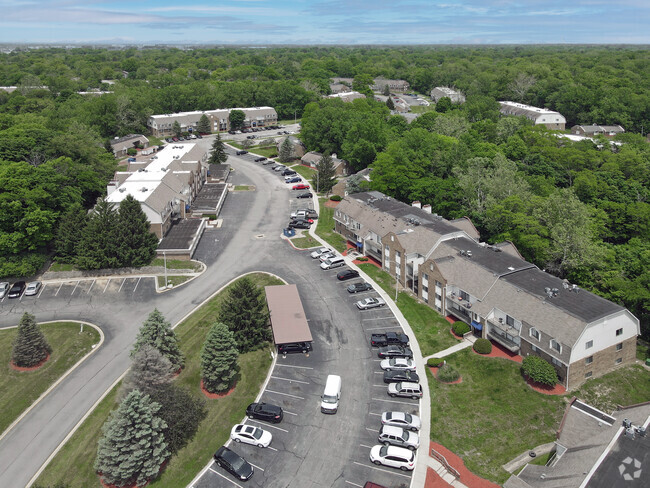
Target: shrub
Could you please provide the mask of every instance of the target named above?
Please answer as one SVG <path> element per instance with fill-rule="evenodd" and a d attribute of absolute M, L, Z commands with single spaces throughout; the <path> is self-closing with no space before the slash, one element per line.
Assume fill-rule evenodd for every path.
<path fill-rule="evenodd" d="M 357 258 L 358 261 L 364 261 L 362 262 L 368 261 L 368 258 L 364 256 L 362 257 Z"/>
<path fill-rule="evenodd" d="M 331 201 L 335 201 L 337 202 L 342 200 L 342 197 L 339 195 L 332 195 L 330 198 Z"/>
<path fill-rule="evenodd" d="M 474 351 L 480 354 L 488 354 L 492 351 L 492 346 L 491 342 L 487 339 L 480 338 L 475 341 L 475 342 L 473 346 Z"/>
<path fill-rule="evenodd" d="M 137 150 L 134 148 L 128 148 L 127 151 L 127 155 L 130 156 L 136 156 L 137 154 Z"/>
<path fill-rule="evenodd" d="M 430 367 L 437 367 L 444 361 L 441 359 L 437 358 L 433 357 L 435 358 L 429 358 L 427 361 L 427 366 Z"/>
<path fill-rule="evenodd" d="M 440 381 L 449 383 L 458 380 L 460 377 L 460 373 L 452 365 L 446 364 L 439 369 L 437 373 L 437 377 Z"/>
<path fill-rule="evenodd" d="M 460 321 L 458 321 L 453 324 L 452 328 L 454 332 L 457 336 L 462 336 L 466 333 L 470 331 L 470 326 L 464 322 Z"/>
<path fill-rule="evenodd" d="M 528 356 L 522 360 L 522 371 L 526 377 L 530 378 L 534 382 L 550 386 L 555 385 L 558 381 L 556 370 L 552 365 L 540 357 L 536 356 Z"/>

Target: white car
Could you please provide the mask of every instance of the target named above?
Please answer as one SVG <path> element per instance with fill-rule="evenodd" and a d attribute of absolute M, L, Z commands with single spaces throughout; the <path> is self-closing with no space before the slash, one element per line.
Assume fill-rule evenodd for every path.
<path fill-rule="evenodd" d="M 314 259 L 318 258 L 322 255 L 326 253 L 331 253 L 331 249 L 324 247 L 322 247 L 310 253 L 311 258 Z"/>
<path fill-rule="evenodd" d="M 415 363 L 413 359 L 407 358 L 388 358 L 381 361 L 380 366 L 382 370 L 389 371 L 416 371 L 416 367 Z"/>
<path fill-rule="evenodd" d="M 398 468 L 404 471 L 409 471 L 414 469 L 415 463 L 415 456 L 414 452 L 408 449 L 394 446 L 376 445 L 370 450 L 370 461 L 377 465 L 382 465 L 390 467 Z"/>
<path fill-rule="evenodd" d="M 365 310 L 383 306 L 385 305 L 385 301 L 380 297 L 374 298 L 375 297 L 371 297 L 363 299 L 357 302 L 356 303 L 357 308 L 361 310 Z"/>
<path fill-rule="evenodd" d="M 383 425 L 378 436 L 378 442 L 379 442 L 385 445 L 393 445 L 406 448 L 413 451 L 418 449 L 420 445 L 419 434 L 412 432 L 410 432 L 403 428 L 389 425 Z"/>
<path fill-rule="evenodd" d="M 254 445 L 261 448 L 268 447 L 272 440 L 272 434 L 269 432 L 255 426 L 243 424 L 236 424 L 231 431 L 230 438 L 234 441 L 238 443 L 242 442 L 248 444 Z"/>
<path fill-rule="evenodd" d="M 41 282 L 39 281 L 34 281 L 36 282 L 32 282 L 28 283 L 24 293 L 25 296 L 31 296 L 36 295 L 39 291 L 41 287 Z"/>
<path fill-rule="evenodd" d="M 389 411 L 387 412 L 383 412 L 381 421 L 382 425 L 388 425 L 400 427 L 414 432 L 419 430 L 421 427 L 421 421 L 419 417 L 405 412 L 395 411 Z"/>
<path fill-rule="evenodd" d="M 8 282 L 0 282 L 0 299 L 4 297 L 9 289 L 10 287 L 10 283 Z"/>
<path fill-rule="evenodd" d="M 321 262 L 322 263 L 331 258 L 335 257 L 335 254 L 331 251 L 327 251 L 329 252 L 325 252 L 320 255 L 319 258 Z"/>

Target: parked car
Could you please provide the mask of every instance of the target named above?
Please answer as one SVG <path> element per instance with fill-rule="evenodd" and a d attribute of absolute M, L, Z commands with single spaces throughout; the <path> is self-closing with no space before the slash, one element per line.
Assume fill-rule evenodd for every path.
<path fill-rule="evenodd" d="M 280 423 L 283 418 L 283 411 L 281 407 L 263 402 L 261 403 L 252 403 L 247 407 L 246 414 L 249 418 L 253 419 L 264 420 L 273 423 Z"/>
<path fill-rule="evenodd" d="M 384 425 L 381 429 L 378 436 L 378 441 L 385 445 L 393 445 L 406 448 L 413 451 L 419 448 L 420 442 L 419 435 L 415 433 L 396 426 Z"/>
<path fill-rule="evenodd" d="M 357 302 L 356 303 L 357 308 L 361 310 L 366 310 L 383 306 L 385 305 L 385 301 L 380 297 L 375 298 L 373 297 L 369 297 Z"/>
<path fill-rule="evenodd" d="M 381 358 L 401 357 L 412 358 L 414 354 L 410 348 L 397 345 L 394 344 L 383 347 L 380 347 L 378 353 L 378 357 Z"/>
<path fill-rule="evenodd" d="M 402 371 L 406 370 L 416 372 L 416 367 L 415 363 L 412 359 L 406 358 L 395 357 L 386 359 L 380 362 L 380 366 L 382 370 L 389 371 Z"/>
<path fill-rule="evenodd" d="M 390 467 L 398 468 L 404 471 L 413 470 L 415 465 L 415 456 L 414 452 L 408 449 L 400 447 L 393 446 L 375 445 L 370 452 L 370 461 L 377 465 L 382 465 Z"/>
<path fill-rule="evenodd" d="M 28 296 L 32 296 L 38 294 L 41 288 L 42 284 L 40 281 L 35 281 L 27 284 L 25 291 L 25 295 Z"/>
<path fill-rule="evenodd" d="M 0 282 L 0 299 L 4 298 L 4 297 L 7 293 L 10 287 L 10 283 L 8 282 Z"/>
<path fill-rule="evenodd" d="M 268 159 L 262 162 L 263 165 L 275 164 L 275 161 L 271 160 L 272 159 Z"/>
<path fill-rule="evenodd" d="M 394 397 L 409 397 L 413 399 L 418 399 L 422 397 L 423 391 L 421 385 L 417 383 L 405 382 L 399 382 L 397 383 L 389 383 L 387 390 L 389 396 Z"/>
<path fill-rule="evenodd" d="M 179 138 L 178 137 L 174 137 L 172 138 L 173 142 L 178 142 L 179 140 Z"/>
<path fill-rule="evenodd" d="M 393 371 L 385 371 L 383 377 L 384 383 L 409 382 L 415 383 L 419 383 L 419 376 L 415 372 L 408 370 L 397 370 Z"/>
<path fill-rule="evenodd" d="M 329 250 L 329 251 L 321 253 L 319 257 L 319 259 L 321 263 L 326 261 L 328 259 L 335 257 L 335 253 L 333 251 Z"/>
<path fill-rule="evenodd" d="M 253 135 L 249 135 L 248 134 L 247 139 L 253 139 L 257 136 Z"/>
<path fill-rule="evenodd" d="M 168 137 L 164 140 L 167 140 L 165 141 L 169 143 L 173 142 L 173 139 L 170 137 Z"/>
<path fill-rule="evenodd" d="M 318 213 L 313 209 L 299 209 L 291 213 L 291 216 L 294 217 L 294 216 L 308 218 L 317 219 L 318 217 Z"/>
<path fill-rule="evenodd" d="M 409 344 L 409 339 L 407 335 L 403 333 L 389 331 L 384 333 L 375 333 L 371 335 L 371 346 L 376 347 L 381 347 L 386 346 L 390 344 L 396 344 L 405 346 Z"/>
<path fill-rule="evenodd" d="M 323 255 L 324 254 L 331 253 L 331 249 L 330 249 L 326 247 L 322 247 L 320 248 L 319 248 L 314 251 L 312 251 L 310 255 L 312 259 L 316 259 Z"/>
<path fill-rule="evenodd" d="M 237 132 L 233 130 L 229 130 L 228 133 L 232 135 L 233 135 Z"/>
<path fill-rule="evenodd" d="M 314 222 L 313 220 L 309 218 L 297 217 L 292 217 L 291 216 L 290 221 L 303 220 L 308 222 L 311 224 L 315 223 Z"/>
<path fill-rule="evenodd" d="M 302 181 L 301 177 L 297 176 L 291 176 L 285 178 L 285 183 L 291 184 L 292 183 L 298 183 Z"/>
<path fill-rule="evenodd" d="M 294 170 L 288 168 L 284 170 L 283 170 L 281 174 L 284 176 L 293 176 L 297 175 L 297 172 Z"/>
<path fill-rule="evenodd" d="M 253 467 L 243 458 L 225 446 L 221 446 L 215 453 L 213 457 L 216 464 L 229 472 L 240 480 L 245 481 L 251 478 L 253 474 Z"/>
<path fill-rule="evenodd" d="M 10 298 L 16 298 L 20 297 L 25 289 L 26 285 L 24 281 L 18 281 L 13 284 L 10 289 L 7 295 L 9 299 Z"/>
<path fill-rule="evenodd" d="M 243 155 L 248 153 L 248 151 L 244 150 L 239 150 L 234 154 L 239 155 Z"/>
<path fill-rule="evenodd" d="M 292 189 L 293 190 L 305 190 L 310 189 L 310 186 L 307 184 L 301 183 L 303 184 L 298 184 L 293 186 Z"/>
<path fill-rule="evenodd" d="M 231 430 L 230 437 L 234 442 L 243 443 L 254 445 L 261 448 L 264 448 L 269 446 L 272 440 L 272 434 L 269 432 L 255 426 L 243 424 L 236 424 Z"/>
<path fill-rule="evenodd" d="M 348 286 L 347 289 L 348 293 L 356 293 L 373 290 L 372 286 L 368 283 L 364 282 L 357 282 L 359 283 L 354 283 Z"/>
<path fill-rule="evenodd" d="M 304 192 L 306 193 L 301 193 L 295 196 L 295 198 L 302 199 L 309 198 L 313 198 L 313 197 L 312 193 L 308 192 Z"/>
<path fill-rule="evenodd" d="M 261 162 L 267 160 L 267 158 L 262 156 L 255 158 L 254 162 Z"/>
<path fill-rule="evenodd" d="M 387 488 L 385 487 L 372 482 L 366 482 L 363 487 L 364 488 Z"/>
<path fill-rule="evenodd" d="M 382 413 L 381 421 L 382 425 L 391 425 L 404 428 L 414 432 L 420 430 L 421 426 L 421 420 L 418 416 L 410 414 L 406 412 L 396 411 L 388 411 Z"/>
<path fill-rule="evenodd" d="M 202 139 L 204 137 L 200 134 L 196 134 L 196 136 L 198 139 Z"/>
<path fill-rule="evenodd" d="M 278 165 L 272 168 L 274 171 L 279 172 L 286 168 L 284 165 Z"/>
<path fill-rule="evenodd" d="M 309 229 L 311 225 L 310 221 L 299 219 L 289 221 L 288 228 Z"/>
<path fill-rule="evenodd" d="M 307 353 L 313 350 L 312 342 L 296 342 L 294 343 L 282 344 L 278 345 L 278 354 L 301 353 Z"/>
<path fill-rule="evenodd" d="M 359 276 L 359 272 L 355 270 L 350 269 L 346 269 L 346 270 L 339 271 L 337 274 L 337 280 L 342 281 L 358 277 Z"/>

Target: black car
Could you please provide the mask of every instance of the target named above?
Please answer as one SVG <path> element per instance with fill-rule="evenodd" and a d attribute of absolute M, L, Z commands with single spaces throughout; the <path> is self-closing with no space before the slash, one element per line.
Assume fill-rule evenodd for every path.
<path fill-rule="evenodd" d="M 264 420 L 273 423 L 280 423 L 283 418 L 283 412 L 281 407 L 274 405 L 265 403 L 251 403 L 246 410 L 246 415 L 252 419 Z"/>
<path fill-rule="evenodd" d="M 383 379 L 384 383 L 405 382 L 419 383 L 419 377 L 416 372 L 408 371 L 385 371 Z"/>
<path fill-rule="evenodd" d="M 288 228 L 309 229 L 311 225 L 309 221 L 301 219 L 297 219 L 290 221 L 288 225 Z"/>
<path fill-rule="evenodd" d="M 313 349 L 311 342 L 297 342 L 295 343 L 282 344 L 278 345 L 278 353 L 282 354 L 297 353 L 307 353 Z"/>
<path fill-rule="evenodd" d="M 286 169 L 281 172 L 282 177 L 283 176 L 292 176 L 297 174 L 296 170 Z"/>
<path fill-rule="evenodd" d="M 393 344 L 404 346 L 408 346 L 409 342 L 409 338 L 406 334 L 399 332 L 386 332 L 384 333 L 373 333 L 371 336 L 371 346 L 376 347 L 382 347 Z"/>
<path fill-rule="evenodd" d="M 225 469 L 240 480 L 245 481 L 251 478 L 253 474 L 253 467 L 243 458 L 225 446 L 221 446 L 215 453 L 213 457 L 216 464 Z"/>
<path fill-rule="evenodd" d="M 255 158 L 254 162 L 261 162 L 267 160 L 267 158 L 262 156 Z"/>
<path fill-rule="evenodd" d="M 313 198 L 313 196 L 311 192 L 303 192 L 305 193 L 301 193 L 295 196 L 295 198 L 301 199 L 308 198 Z"/>
<path fill-rule="evenodd" d="M 169 143 L 173 142 L 173 139 L 171 137 L 169 137 L 164 140 L 167 140 L 165 141 Z"/>
<path fill-rule="evenodd" d="M 414 354 L 410 348 L 397 345 L 390 345 L 379 348 L 378 357 L 383 358 L 401 357 L 412 358 Z"/>
<path fill-rule="evenodd" d="M 25 281 L 19 281 L 14 283 L 7 294 L 8 298 L 17 298 L 21 296 L 24 291 L 26 287 L 26 285 Z"/>
<path fill-rule="evenodd" d="M 234 135 L 236 132 L 233 130 L 229 130 L 228 133 L 232 135 Z"/>
<path fill-rule="evenodd" d="M 373 289 L 371 285 L 369 283 L 363 282 L 357 282 L 359 283 L 354 283 L 350 285 L 346 288 L 349 293 L 356 293 L 361 292 L 368 291 Z"/>
<path fill-rule="evenodd" d="M 355 270 L 350 269 L 346 269 L 341 271 L 337 273 L 337 279 L 341 281 L 350 279 L 355 278 L 359 276 L 359 272 Z"/>
<path fill-rule="evenodd" d="M 248 153 L 248 151 L 244 150 L 238 150 L 237 152 L 236 150 L 236 155 L 243 155 Z"/>
<path fill-rule="evenodd" d="M 202 139 L 204 137 L 200 134 L 196 134 L 196 136 L 198 139 Z"/>

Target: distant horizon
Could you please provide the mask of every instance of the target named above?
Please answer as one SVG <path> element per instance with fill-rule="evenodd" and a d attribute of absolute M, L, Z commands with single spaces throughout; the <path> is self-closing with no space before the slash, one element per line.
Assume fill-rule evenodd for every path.
<path fill-rule="evenodd" d="M 133 0 L 129 2 L 100 0 L 0 0 L 3 14 L 0 24 L 0 44 L 7 45 L 192 46 L 435 46 L 447 45 L 470 46 L 533 45 L 620 45 L 639 46 L 650 45 L 650 3 L 645 0 L 575 0 L 570 3 L 558 0 L 444 0 L 431 2 L 424 0 L 224 0 L 217 1 L 196 0 L 181 4 L 171 0 Z"/>

